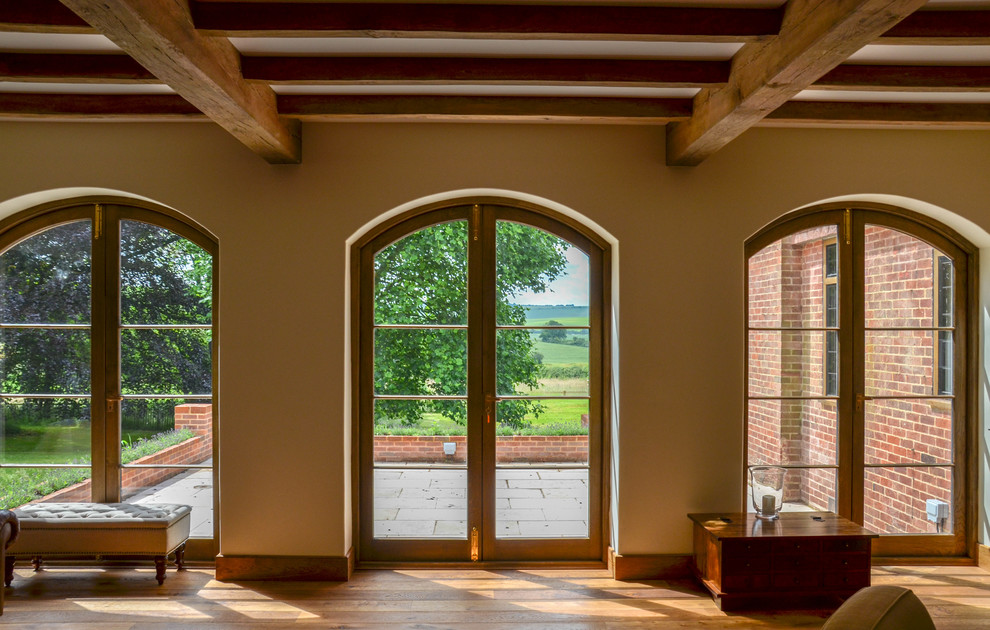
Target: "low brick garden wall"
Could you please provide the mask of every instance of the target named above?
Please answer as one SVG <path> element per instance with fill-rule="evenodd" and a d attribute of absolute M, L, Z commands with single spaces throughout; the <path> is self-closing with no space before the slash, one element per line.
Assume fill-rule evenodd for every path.
<path fill-rule="evenodd" d="M 374 436 L 374 462 L 382 463 L 464 463 L 466 459 L 466 436 Z M 588 461 L 588 435 L 575 435 L 571 436 L 501 436 L 497 438 L 496 452 L 498 463 L 582 463 Z M 455 444 L 454 455 L 445 455 L 443 446 L 445 442 Z"/>

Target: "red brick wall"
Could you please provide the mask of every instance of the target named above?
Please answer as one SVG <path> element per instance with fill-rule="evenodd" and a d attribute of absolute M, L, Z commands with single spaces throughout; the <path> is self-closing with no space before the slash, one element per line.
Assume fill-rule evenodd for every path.
<path fill-rule="evenodd" d="M 466 461 L 466 436 L 374 436 L 374 462 L 379 463 L 454 463 L 461 464 Z M 571 463 L 588 461 L 588 435 L 571 436 L 501 436 L 497 438 L 496 457 L 498 463 Z M 453 442 L 456 446 L 455 454 L 449 457 L 443 453 L 443 442 Z"/>
<path fill-rule="evenodd" d="M 821 328 L 824 324 L 823 242 L 835 234 L 817 227 L 785 238 L 753 256 L 749 262 L 749 326 Z M 867 327 L 931 327 L 935 321 L 934 251 L 930 246 L 910 236 L 886 228 L 866 228 L 867 261 L 865 310 Z M 834 402 L 773 400 L 749 402 L 747 444 L 750 464 L 834 464 L 836 456 L 837 415 Z M 867 463 L 951 463 L 951 407 L 946 401 L 926 400 L 867 401 L 865 454 Z M 824 388 L 824 333 L 758 331 L 750 333 L 749 359 L 749 396 L 821 396 Z M 935 529 L 925 518 L 925 499 L 936 498 L 948 502 L 951 495 L 950 473 L 944 468 L 899 469 L 869 472 L 865 486 L 865 525 L 880 532 L 929 532 Z M 866 333 L 866 395 L 934 395 L 934 336 L 927 332 Z M 835 504 L 835 473 L 829 469 L 790 470 L 784 499 L 827 510 Z"/>

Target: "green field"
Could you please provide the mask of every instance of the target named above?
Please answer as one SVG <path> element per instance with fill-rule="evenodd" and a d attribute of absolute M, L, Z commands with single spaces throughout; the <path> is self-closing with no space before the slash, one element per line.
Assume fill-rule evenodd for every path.
<path fill-rule="evenodd" d="M 534 341 L 534 350 L 543 355 L 543 364 L 547 365 L 560 364 L 580 364 L 587 365 L 589 361 L 589 348 L 585 347 L 548 343 L 540 341 Z"/>
<path fill-rule="evenodd" d="M 561 305 L 523 305 L 527 310 L 527 325 L 544 325 L 547 320 L 553 319 L 567 325 L 587 325 L 589 314 L 589 306 Z"/>
<path fill-rule="evenodd" d="M 588 326 L 588 316 L 574 316 L 572 317 L 556 317 L 534 318 L 527 318 L 526 324 L 532 326 L 546 326 L 550 320 L 555 321 L 564 326 Z"/>
<path fill-rule="evenodd" d="M 16 435 L 4 436 L 2 444 L 2 462 L 9 464 L 36 464 L 69 463 L 89 456 L 91 449 L 91 438 L 89 426 L 68 427 L 64 426 L 38 426 L 23 429 Z M 127 432 L 122 437 L 130 443 L 142 438 L 146 438 L 156 432 L 149 430 Z"/>

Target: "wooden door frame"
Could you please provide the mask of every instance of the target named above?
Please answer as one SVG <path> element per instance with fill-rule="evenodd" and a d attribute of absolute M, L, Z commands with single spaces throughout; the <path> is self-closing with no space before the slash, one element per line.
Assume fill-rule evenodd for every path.
<path fill-rule="evenodd" d="M 580 564 L 594 563 L 602 566 L 606 563 L 609 535 L 609 511 L 611 420 L 611 248 L 608 242 L 579 221 L 539 205 L 514 199 L 494 196 L 472 196 L 431 203 L 386 219 L 353 242 L 350 251 L 351 398 L 352 404 L 351 461 L 352 525 L 355 562 L 361 566 L 413 565 L 422 563 L 467 566 L 519 566 L 534 562 L 573 563 L 556 549 L 552 539 L 538 539 L 548 550 L 538 558 L 505 561 L 482 559 L 476 562 L 449 561 L 434 551 L 433 545 L 425 545 L 424 553 L 400 561 L 364 548 L 364 541 L 373 539 L 373 500 L 362 500 L 366 485 L 361 481 L 373 479 L 373 440 L 364 429 L 370 415 L 370 387 L 362 387 L 361 375 L 369 369 L 361 349 L 370 343 L 367 323 L 371 315 L 364 307 L 362 296 L 373 296 L 373 257 L 391 239 L 382 235 L 408 234 L 440 222 L 437 217 L 455 218 L 451 211 L 461 209 L 457 217 L 471 221 L 470 209 L 497 207 L 530 218 L 525 223 L 542 229 L 554 224 L 554 234 L 571 232 L 601 251 L 600 273 L 591 273 L 592 290 L 601 293 L 599 321 L 600 355 L 597 361 L 589 355 L 589 362 L 598 369 L 600 430 L 594 444 L 589 443 L 589 458 L 594 448 L 598 462 L 597 488 L 593 491 L 589 483 L 589 502 L 598 506 L 593 515 L 599 524 L 595 531 L 589 526 L 589 540 L 593 542 L 595 556 L 575 560 Z M 469 434 L 472 416 L 479 421 L 483 413 L 483 397 L 480 382 L 474 386 L 469 381 L 469 399 L 478 409 L 469 408 Z M 494 468 L 494 442 L 488 439 L 483 453 L 481 440 L 474 440 L 476 451 L 467 455 Z M 481 277 L 483 269 L 490 273 L 482 258 L 494 253 L 483 254 L 477 247 L 479 255 L 469 258 L 469 276 Z M 469 322 L 483 317 L 481 300 L 469 304 Z M 494 531 L 481 533 L 483 550 L 495 550 Z M 494 515 L 494 492 L 483 492 L 490 513 Z M 463 559 L 468 557 L 469 541 L 464 541 Z M 485 484 L 486 480 L 470 477 L 469 483 Z M 487 466 L 474 469 L 481 475 Z M 469 510 L 482 507 L 469 504 Z M 444 539 L 442 543 L 461 543 Z"/>

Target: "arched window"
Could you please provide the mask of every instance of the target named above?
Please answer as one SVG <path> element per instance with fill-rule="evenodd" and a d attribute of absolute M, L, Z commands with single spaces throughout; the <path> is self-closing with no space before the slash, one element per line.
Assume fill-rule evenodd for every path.
<path fill-rule="evenodd" d="M 111 199 L 50 205 L 21 213 L 0 222 L 0 501 L 2 508 L 14 508 L 29 502 L 155 502 L 193 505 L 189 557 L 214 557 L 215 528 L 213 483 L 215 350 L 213 342 L 217 242 L 170 211 L 137 202 Z"/>
<path fill-rule="evenodd" d="M 875 206 L 851 208 L 828 206 L 777 221 L 747 242 L 747 465 L 778 465 L 787 468 L 783 509 L 834 511 L 882 535 L 873 548 L 878 556 L 968 555 L 974 533 L 972 429 L 976 424 L 973 376 L 975 318 L 973 314 L 974 248 L 951 230 L 922 217 L 893 208 Z M 746 508 L 753 510 L 747 487 Z"/>
<path fill-rule="evenodd" d="M 604 280 L 608 263 L 607 245 L 569 219 L 545 211 L 492 200 L 428 207 L 385 224 L 355 246 L 356 326 L 356 426 L 359 439 L 359 561 L 492 561 L 538 559 L 603 559 L 603 448 L 606 317 Z"/>

